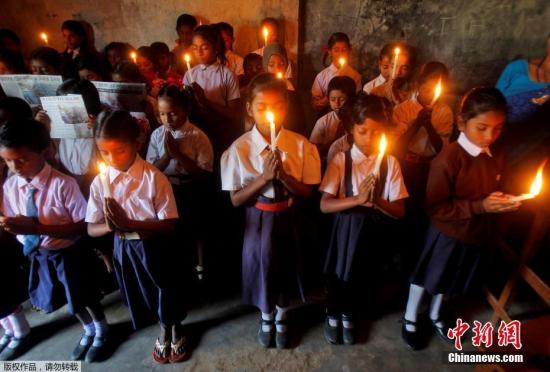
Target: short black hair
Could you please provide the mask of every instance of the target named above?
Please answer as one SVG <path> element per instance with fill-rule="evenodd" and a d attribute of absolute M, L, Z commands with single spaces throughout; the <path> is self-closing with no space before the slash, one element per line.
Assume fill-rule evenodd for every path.
<path fill-rule="evenodd" d="M 328 43 L 329 50 L 333 47 L 336 42 L 345 42 L 350 49 L 351 47 L 351 43 L 349 38 L 348 35 L 342 32 L 335 32 L 337 33 L 333 33 L 329 38 Z"/>
<path fill-rule="evenodd" d="M 16 121 L 29 119 L 33 119 L 33 113 L 31 108 L 29 104 L 24 100 L 20 98 L 16 97 L 7 97 L 0 100 L 0 110 L 3 114 L 4 117 L 0 116 L 0 125 L 6 121 L 16 120 Z"/>
<path fill-rule="evenodd" d="M 234 35 L 234 30 L 233 26 L 226 22 L 220 22 L 215 25 L 219 28 L 219 30 L 223 32 L 224 31 L 228 33 L 233 39 Z"/>
<path fill-rule="evenodd" d="M 57 73 L 61 73 L 63 64 L 63 59 L 60 53 L 56 50 L 52 48 L 43 46 L 35 49 L 31 52 L 30 56 L 30 60 L 39 60 L 54 68 Z"/>
<path fill-rule="evenodd" d="M 7 49 L 0 49 L 0 61 L 4 63 L 7 67 L 15 71 L 16 74 L 24 73 L 26 71 L 26 67 L 24 61 L 23 56 L 20 54 Z"/>
<path fill-rule="evenodd" d="M 113 139 L 128 143 L 133 143 L 139 140 L 141 132 L 139 125 L 136 119 L 131 116 L 129 112 L 122 110 L 105 110 L 98 115 L 97 123 L 94 128 L 94 137 L 97 139 L 101 138 L 104 139 Z"/>
<path fill-rule="evenodd" d="M 341 91 L 346 94 L 348 100 L 354 97 L 356 90 L 356 84 L 354 80 L 348 76 L 335 76 L 329 81 L 327 92 L 329 95 L 332 90 L 337 90 Z"/>
<path fill-rule="evenodd" d="M 263 57 L 260 55 L 256 53 L 249 53 L 244 57 L 243 62 L 243 68 L 254 61 L 259 61 L 261 64 L 263 61 Z"/>
<path fill-rule="evenodd" d="M 214 25 L 203 25 L 196 28 L 193 33 L 193 36 L 198 36 L 202 38 L 207 42 L 211 44 L 215 52 L 217 57 L 223 64 L 226 62 L 225 51 L 225 44 L 222 37 L 220 29 Z"/>
<path fill-rule="evenodd" d="M 191 107 L 191 98 L 187 90 L 182 90 L 176 86 L 169 84 L 165 84 L 160 90 L 157 98 L 158 100 L 163 99 L 168 99 L 175 103 L 179 107 L 183 109 L 188 112 Z"/>
<path fill-rule="evenodd" d="M 419 70 L 418 74 L 415 80 L 416 80 L 417 86 L 420 86 L 430 80 L 437 78 L 441 79 L 444 82 L 448 80 L 449 75 L 449 71 L 447 67 L 443 63 L 436 61 L 431 61 L 422 65 Z"/>
<path fill-rule="evenodd" d="M 102 80 L 105 80 L 107 73 L 107 69 L 108 69 L 104 60 L 97 57 L 93 55 L 87 55 L 83 57 L 85 58 L 81 58 L 77 65 L 78 71 L 83 70 L 90 70 L 95 72 L 100 76 Z"/>
<path fill-rule="evenodd" d="M 349 133 L 354 125 L 363 123 L 368 118 L 382 123 L 386 126 L 391 127 L 394 125 L 391 119 L 391 103 L 385 98 L 360 92 L 358 95 L 347 104 L 342 112 L 342 115 L 344 126 Z"/>
<path fill-rule="evenodd" d="M 102 106 L 100 101 L 99 94 L 94 84 L 88 80 L 72 79 L 68 79 L 63 82 L 57 89 L 56 93 L 58 96 L 72 94 L 78 94 L 82 96 L 87 112 L 92 115 L 96 116 L 102 111 Z"/>
<path fill-rule="evenodd" d="M 18 36 L 13 30 L 4 28 L 2 29 L 0 29 L 0 39 L 2 39 L 6 38 L 12 40 L 16 45 L 20 46 L 21 44 L 20 38 Z"/>
<path fill-rule="evenodd" d="M 505 97 L 497 88 L 491 87 L 474 87 L 464 95 L 459 106 L 459 116 L 462 120 L 467 121 L 477 116 L 487 112 L 494 111 L 501 112 L 505 114 L 507 113 L 507 103 Z"/>
<path fill-rule="evenodd" d="M 24 119 L 22 120 L 17 120 L 9 121 L 0 127 L 0 148 L 17 148 L 26 147 L 36 153 L 41 153 L 49 147 L 50 141 L 50 135 L 48 130 L 44 124 L 32 119 Z"/>
<path fill-rule="evenodd" d="M 84 26 L 80 21 L 74 20 L 65 20 L 62 25 L 61 30 L 67 29 L 73 32 L 82 38 L 82 44 L 85 50 L 88 46 L 88 34 L 87 36 L 86 30 Z"/>
<path fill-rule="evenodd" d="M 255 96 L 260 92 L 266 90 L 273 90 L 278 91 L 283 94 L 286 99 L 288 99 L 288 93 L 286 84 L 283 80 L 279 79 L 272 73 L 263 72 L 254 77 L 247 87 L 246 96 L 246 101 L 250 103 L 254 100 Z"/>
<path fill-rule="evenodd" d="M 163 54 L 168 55 L 170 54 L 170 50 L 167 44 L 163 42 L 160 42 L 156 41 L 158 42 L 153 42 L 150 46 L 150 48 L 154 56 L 162 55 Z"/>
<path fill-rule="evenodd" d="M 114 69 L 111 74 L 117 74 L 121 75 L 124 81 L 136 83 L 144 83 L 145 81 L 139 70 L 139 69 L 135 63 L 128 61 L 122 61 L 116 65 Z"/>
<path fill-rule="evenodd" d="M 177 19 L 176 26 L 176 30 L 177 30 L 182 26 L 188 26 L 192 29 L 194 29 L 197 25 L 198 24 L 197 19 L 193 16 L 189 14 L 181 14 Z"/>

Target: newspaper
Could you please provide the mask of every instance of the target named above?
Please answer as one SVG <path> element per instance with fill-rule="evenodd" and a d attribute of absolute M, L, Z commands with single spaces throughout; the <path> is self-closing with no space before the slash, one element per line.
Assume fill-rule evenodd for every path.
<path fill-rule="evenodd" d="M 81 95 L 68 95 L 66 96 L 40 97 L 42 108 L 46 111 L 51 120 L 51 138 L 93 138 L 93 131 L 88 127 L 88 114 L 83 100 Z"/>
<path fill-rule="evenodd" d="M 41 97 L 55 96 L 57 88 L 62 84 L 62 77 L 55 75 L 0 75 L 0 84 L 6 96 L 17 97 L 25 100 L 33 108 L 39 106 Z"/>
<path fill-rule="evenodd" d="M 144 83 L 126 83 L 104 82 L 100 82 L 94 81 L 93 83 L 96 87 L 99 93 L 101 103 L 106 106 L 112 109 L 119 109 L 128 111 L 139 112 L 143 111 L 147 95 L 146 86 Z"/>

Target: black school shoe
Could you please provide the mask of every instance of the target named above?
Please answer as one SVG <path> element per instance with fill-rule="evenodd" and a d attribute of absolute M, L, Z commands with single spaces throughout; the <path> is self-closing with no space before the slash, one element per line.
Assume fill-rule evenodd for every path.
<path fill-rule="evenodd" d="M 6 346 L 0 354 L 0 361 L 11 361 L 17 358 L 23 354 L 29 349 L 30 345 L 30 335 L 18 339 L 14 337 L 9 341 L 11 342 L 15 341 L 17 345 L 13 348 Z"/>
<path fill-rule="evenodd" d="M 275 322 L 275 325 L 282 325 L 287 327 L 287 330 L 284 332 L 280 332 L 276 331 L 275 336 L 275 343 L 277 348 L 280 349 L 285 349 L 288 347 L 288 343 L 289 341 L 287 320 L 280 320 Z"/>
<path fill-rule="evenodd" d="M 326 340 L 331 344 L 338 344 L 338 331 L 340 323 L 340 319 L 334 318 L 327 316 L 326 318 L 324 330 L 324 335 Z M 329 318 L 333 319 L 337 319 L 338 325 L 334 327 L 330 326 L 329 319 Z"/>
<path fill-rule="evenodd" d="M 352 317 L 344 315 L 342 315 L 342 322 L 345 321 L 352 323 L 352 327 L 351 328 L 347 328 L 343 326 L 342 327 L 342 340 L 344 345 L 352 345 L 356 343 L 355 329 L 353 325 L 353 321 Z"/>
<path fill-rule="evenodd" d="M 97 339 L 101 342 L 100 346 L 93 346 L 93 342 L 86 354 L 85 358 L 85 362 L 90 363 L 91 363 L 103 360 L 105 357 L 108 342 L 106 337 L 105 336 L 103 337 L 98 337 L 94 338 L 94 342 L 96 338 Z"/>
<path fill-rule="evenodd" d="M 274 325 L 274 321 L 272 320 L 265 320 L 260 318 L 260 325 L 257 337 L 260 344 L 261 345 L 266 348 L 270 347 L 272 343 L 272 340 L 275 326 Z M 269 325 L 271 326 L 271 330 L 266 332 L 265 333 L 261 327 L 265 325 Z"/>
<path fill-rule="evenodd" d="M 12 339 L 13 337 L 13 335 L 9 335 L 5 334 L 0 338 L 0 353 L 4 350 Z"/>
<path fill-rule="evenodd" d="M 403 318 L 402 321 L 402 338 L 405 343 L 409 349 L 414 350 L 419 350 L 420 348 L 419 326 L 418 326 L 417 322 L 413 322 Z M 416 327 L 416 331 L 409 331 L 406 329 L 406 325 L 412 325 Z"/>
<path fill-rule="evenodd" d="M 450 344 L 454 343 L 454 340 L 450 339 L 447 335 L 447 332 L 449 328 L 446 323 L 445 321 L 440 318 L 435 320 L 430 319 L 430 321 L 432 325 L 435 332 L 439 338 L 447 343 L 451 343 Z M 444 325 L 441 327 L 437 326 L 437 323 L 441 323 Z"/>
<path fill-rule="evenodd" d="M 93 343 L 94 335 L 88 335 L 84 334 L 79 341 L 78 344 L 73 351 L 71 355 L 71 360 L 78 361 L 76 360 L 81 360 L 83 359 Z M 81 343 L 82 339 L 83 341 L 84 339 L 85 343 L 83 346 Z"/>

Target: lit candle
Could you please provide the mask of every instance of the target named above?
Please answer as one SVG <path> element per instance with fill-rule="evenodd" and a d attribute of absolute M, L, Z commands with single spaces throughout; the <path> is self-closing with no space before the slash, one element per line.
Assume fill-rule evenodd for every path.
<path fill-rule="evenodd" d="M 400 51 L 400 48 L 398 47 L 397 46 L 394 50 L 394 62 L 392 70 L 391 78 L 394 79 L 395 79 L 397 68 Z"/>
<path fill-rule="evenodd" d="M 137 53 L 135 52 L 131 52 L 130 55 L 131 58 L 134 63 L 137 64 Z"/>
<path fill-rule="evenodd" d="M 434 95 L 434 96 L 430 104 L 430 106 L 433 106 L 436 102 L 439 97 L 440 97 L 442 89 L 441 78 L 440 78 L 435 88 Z"/>
<path fill-rule="evenodd" d="M 283 79 L 283 73 L 281 72 L 277 72 L 276 75 L 277 78 L 281 80 Z"/>
<path fill-rule="evenodd" d="M 191 72 L 190 57 L 188 53 L 185 53 L 184 55 L 184 59 L 186 63 L 188 75 L 189 75 L 189 79 L 191 84 L 192 84 L 195 82 L 194 80 Z"/>
<path fill-rule="evenodd" d="M 269 31 L 267 27 L 264 26 L 263 29 L 264 42 L 264 46 L 267 46 L 268 42 Z"/>
<path fill-rule="evenodd" d="M 539 195 L 542 189 L 543 183 L 543 172 L 546 162 L 545 160 L 539 167 L 537 171 L 536 175 L 532 183 L 529 193 L 514 197 L 510 198 L 510 201 L 518 202 L 523 200 L 532 199 Z"/>
<path fill-rule="evenodd" d="M 99 175 L 104 191 L 104 195 L 107 199 L 111 197 L 111 193 L 109 185 L 107 178 L 107 174 L 108 168 L 106 164 L 100 161 L 99 166 L 99 171 L 100 171 Z"/>
<path fill-rule="evenodd" d="M 40 38 L 44 41 L 45 45 L 49 45 L 48 41 L 48 37 L 46 33 L 44 32 L 43 31 L 40 35 Z"/>
<path fill-rule="evenodd" d="M 274 152 L 276 148 L 276 131 L 274 114 L 270 111 L 267 111 L 266 116 L 268 121 L 270 125 L 270 132 L 271 146 L 271 150 Z"/>
<path fill-rule="evenodd" d="M 344 57 L 340 57 L 342 58 L 339 58 L 338 63 L 340 65 L 340 69 L 341 69 L 345 66 L 346 62 L 346 59 Z"/>
<path fill-rule="evenodd" d="M 382 134 L 379 145 L 379 151 L 377 156 L 374 170 L 373 174 L 378 178 L 378 177 L 380 173 L 381 162 L 387 147 L 387 141 L 385 135 L 386 134 Z"/>

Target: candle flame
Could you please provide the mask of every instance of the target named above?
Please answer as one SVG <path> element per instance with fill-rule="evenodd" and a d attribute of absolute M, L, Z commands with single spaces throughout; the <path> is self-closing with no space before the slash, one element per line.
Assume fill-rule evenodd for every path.
<path fill-rule="evenodd" d="M 267 27 L 264 26 L 263 29 L 263 34 L 264 38 L 266 41 L 267 43 L 267 39 L 269 35 L 269 31 Z"/>
<path fill-rule="evenodd" d="M 341 68 L 343 68 L 346 62 L 346 59 L 344 57 L 340 57 L 342 58 L 339 58 L 338 62 Z"/>
<path fill-rule="evenodd" d="M 382 134 L 379 145 L 379 155 L 381 158 L 384 154 L 386 150 L 387 146 L 387 142 L 385 134 Z"/>
<path fill-rule="evenodd" d="M 269 111 L 267 111 L 266 116 L 267 120 L 269 121 L 271 125 L 274 125 L 274 116 L 273 112 Z"/>
<path fill-rule="evenodd" d="M 132 52 L 131 51 L 130 56 L 134 63 L 137 63 L 137 54 L 136 52 Z"/>
<path fill-rule="evenodd" d="M 283 76 L 282 72 L 277 72 L 276 76 L 278 79 L 282 79 L 283 77 Z"/>
<path fill-rule="evenodd" d="M 42 32 L 40 36 L 42 40 L 43 40 L 47 43 L 48 42 L 48 38 L 46 33 L 44 32 Z"/>
<path fill-rule="evenodd" d="M 184 59 L 186 63 L 189 63 L 190 62 L 190 58 L 189 54 L 185 53 L 184 55 Z"/>
<path fill-rule="evenodd" d="M 107 171 L 107 166 L 104 162 L 100 162 L 98 166 L 99 168 L 99 170 L 101 174 L 105 174 Z"/>
<path fill-rule="evenodd" d="M 441 94 L 442 88 L 441 78 L 440 78 L 435 88 L 434 98 L 432 99 L 437 100 Z"/>
<path fill-rule="evenodd" d="M 397 59 L 397 57 L 400 53 L 400 49 L 401 48 L 397 47 L 394 49 L 394 53 L 396 57 Z"/>
<path fill-rule="evenodd" d="M 534 197 L 540 194 L 543 184 L 543 171 L 546 163 L 546 159 L 538 168 L 537 172 L 530 189 L 529 194 L 533 196 Z"/>

